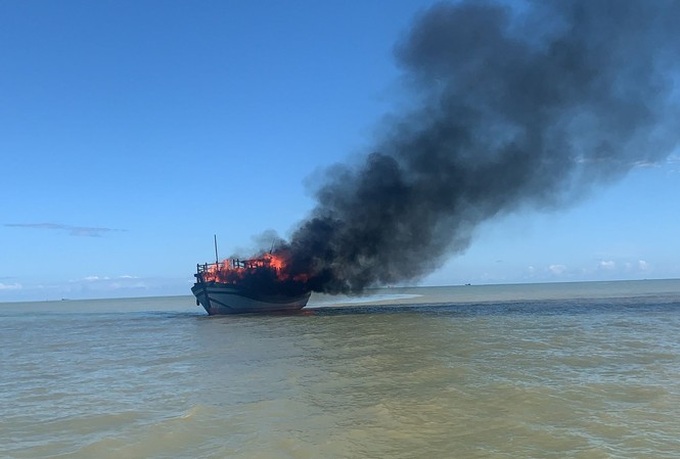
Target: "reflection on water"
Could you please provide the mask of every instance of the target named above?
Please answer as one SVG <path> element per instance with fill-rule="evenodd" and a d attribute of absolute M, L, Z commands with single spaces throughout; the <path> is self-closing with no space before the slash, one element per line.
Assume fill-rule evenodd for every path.
<path fill-rule="evenodd" d="M 78 304 L 77 311 L 49 314 L 30 312 L 31 307 L 0 309 L 0 350 L 3 367 L 0 376 L 0 456 L 15 457 L 366 457 L 676 457 L 680 447 L 680 313 L 680 294 L 665 288 L 624 296 L 613 293 L 591 297 L 554 298 L 502 301 L 439 301 L 446 292 L 424 290 L 408 304 L 329 304 L 292 314 L 207 317 L 188 300 L 150 299 L 135 308 L 121 303 Z"/>

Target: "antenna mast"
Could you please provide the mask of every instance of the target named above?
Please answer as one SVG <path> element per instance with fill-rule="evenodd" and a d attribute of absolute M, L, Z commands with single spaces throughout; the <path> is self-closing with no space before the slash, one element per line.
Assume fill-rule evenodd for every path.
<path fill-rule="evenodd" d="M 214 244 L 216 260 L 216 264 L 219 264 L 218 248 L 217 241 L 217 237 L 215 233 L 214 238 Z"/>

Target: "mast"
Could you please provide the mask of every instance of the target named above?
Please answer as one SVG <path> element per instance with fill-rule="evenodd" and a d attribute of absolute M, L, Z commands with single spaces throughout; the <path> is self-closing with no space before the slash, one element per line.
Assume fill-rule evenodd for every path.
<path fill-rule="evenodd" d="M 216 260 L 216 264 L 219 264 L 218 249 L 217 241 L 217 237 L 215 233 L 214 238 L 214 244 Z"/>

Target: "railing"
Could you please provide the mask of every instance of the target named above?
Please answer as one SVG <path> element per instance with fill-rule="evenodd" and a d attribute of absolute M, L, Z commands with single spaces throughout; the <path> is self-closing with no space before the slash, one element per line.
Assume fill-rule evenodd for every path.
<path fill-rule="evenodd" d="M 277 269 L 271 265 L 271 260 L 268 258 L 256 258 L 254 259 L 248 259 L 244 260 L 236 259 L 227 259 L 219 263 L 211 263 L 197 264 L 197 274 L 202 274 L 209 271 L 213 272 L 217 271 L 226 270 L 255 269 L 262 268 Z"/>
<path fill-rule="evenodd" d="M 203 263 L 205 264 L 197 264 L 197 274 L 202 274 L 209 270 L 213 266 L 217 267 L 214 269 L 219 269 L 219 267 L 217 263 L 213 263 L 209 264 L 207 263 Z"/>

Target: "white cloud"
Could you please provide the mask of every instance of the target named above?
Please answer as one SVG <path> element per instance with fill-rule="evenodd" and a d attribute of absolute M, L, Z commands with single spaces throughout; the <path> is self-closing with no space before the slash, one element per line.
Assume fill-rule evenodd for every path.
<path fill-rule="evenodd" d="M 73 297 L 83 296 L 90 297 L 98 297 L 119 296 L 119 294 L 130 295 L 142 294 L 153 286 L 141 279 L 131 275 L 113 276 L 90 275 L 80 279 L 69 281 L 69 286 L 64 288 L 64 296 Z"/>
<path fill-rule="evenodd" d="M 128 282 L 132 280 L 139 279 L 138 276 L 129 275 L 125 275 L 115 276 L 113 277 L 109 276 L 105 276 L 93 275 L 87 276 L 81 279 L 70 281 L 73 283 L 87 282 L 92 283 L 98 282 L 102 283 L 105 281 L 110 281 L 110 283 L 116 283 L 117 281 L 124 282 Z"/>
<path fill-rule="evenodd" d="M 22 285 L 18 283 L 14 283 L 10 284 L 0 283 L 0 290 L 17 290 L 22 289 Z"/>
<path fill-rule="evenodd" d="M 659 163 L 647 160 L 640 160 L 638 161 L 634 161 L 631 165 L 635 168 L 655 168 L 659 167 Z"/>
<path fill-rule="evenodd" d="M 559 264 L 553 264 L 548 267 L 548 271 L 556 275 L 560 275 L 566 272 L 567 268 L 565 265 Z"/>
<path fill-rule="evenodd" d="M 667 163 L 669 168 L 669 172 L 676 173 L 680 172 L 680 154 L 674 154 L 667 158 Z"/>
<path fill-rule="evenodd" d="M 638 269 L 642 271 L 648 271 L 650 268 L 650 266 L 648 262 L 644 260 L 639 260 L 638 263 Z"/>
<path fill-rule="evenodd" d="M 155 277 L 147 278 L 141 278 L 129 275 L 116 277 L 110 277 L 93 275 L 86 278 L 70 280 L 60 283 L 14 283 L 14 279 L 0 279 L 0 301 L 31 301 L 58 300 L 63 298 L 74 299 L 101 298 L 141 297 L 176 295 L 190 295 L 189 282 L 186 277 L 176 278 Z"/>
<path fill-rule="evenodd" d="M 598 265 L 600 269 L 606 270 L 610 271 L 616 269 L 616 262 L 612 260 L 601 260 Z"/>
<path fill-rule="evenodd" d="M 99 281 L 102 280 L 107 280 L 110 278 L 106 277 L 102 277 L 94 275 L 90 275 L 92 276 L 87 276 L 83 278 L 84 281 L 93 282 Z"/>
<path fill-rule="evenodd" d="M 109 232 L 115 232 L 124 231 L 126 230 L 103 227 L 91 227 L 68 225 L 56 223 L 46 223 L 8 223 L 3 226 L 7 227 L 28 228 L 46 230 L 57 230 L 66 231 L 73 236 L 100 237 Z"/>

